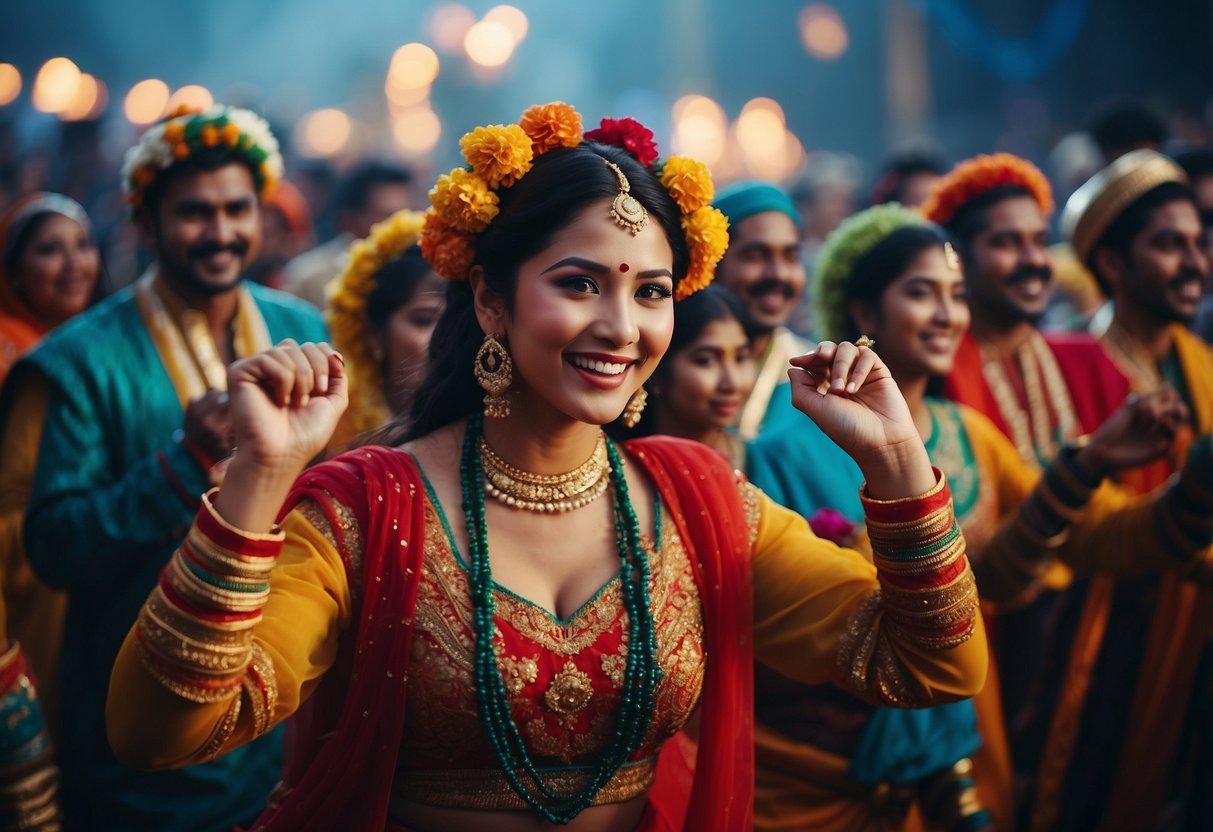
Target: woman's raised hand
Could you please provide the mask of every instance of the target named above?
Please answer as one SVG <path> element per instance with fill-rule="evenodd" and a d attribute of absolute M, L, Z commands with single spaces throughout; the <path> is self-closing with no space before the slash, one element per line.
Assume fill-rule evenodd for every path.
<path fill-rule="evenodd" d="M 870 495 L 879 499 L 892 499 L 922 494 L 934 486 L 935 481 L 928 458 L 908 407 L 890 372 L 873 349 L 852 344 L 823 341 L 813 351 L 792 359 L 790 372 L 792 403 L 812 419 L 824 433 L 855 460 L 865 475 Z"/>
<path fill-rule="evenodd" d="M 238 460 L 265 470 L 299 471 L 325 448 L 348 402 L 347 382 L 341 357 L 327 343 L 307 343 L 300 345 L 289 339 L 259 354 L 232 364 L 228 372 L 228 384 Z"/>

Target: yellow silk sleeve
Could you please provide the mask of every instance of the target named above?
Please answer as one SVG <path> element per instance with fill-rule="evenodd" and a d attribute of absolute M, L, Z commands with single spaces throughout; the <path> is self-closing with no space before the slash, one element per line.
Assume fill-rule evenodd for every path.
<path fill-rule="evenodd" d="M 351 622 L 351 598 L 345 568 L 326 519 L 315 503 L 305 501 L 284 519 L 285 545 L 272 574 L 270 592 L 261 621 L 254 629 L 254 644 L 273 669 L 268 676 L 277 691 L 269 727 L 289 718 L 312 693 L 336 658 L 341 633 Z M 205 761 L 255 738 L 254 703 L 244 690 L 239 707 L 232 701 L 198 705 L 169 691 L 142 665 L 133 628 L 121 648 L 111 678 L 106 714 L 110 743 L 120 760 L 129 765 L 146 769 L 171 769 Z M 226 719 L 234 707 L 240 708 L 234 726 Z"/>
<path fill-rule="evenodd" d="M 746 483 L 742 486 L 755 525 L 752 564 L 755 657 L 787 677 L 810 684 L 832 681 L 868 702 L 879 705 L 920 707 L 974 696 L 984 684 L 988 659 L 986 638 L 979 613 L 971 637 L 956 647 L 934 650 L 910 644 L 884 617 L 876 568 L 857 551 L 841 548 L 816 536 L 802 517 L 770 500 L 755 487 Z"/>

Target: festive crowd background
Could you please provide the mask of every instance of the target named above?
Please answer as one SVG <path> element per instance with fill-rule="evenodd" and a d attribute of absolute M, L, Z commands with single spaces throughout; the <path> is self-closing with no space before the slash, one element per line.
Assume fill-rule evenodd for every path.
<path fill-rule="evenodd" d="M 226 406 L 223 363 L 193 347 L 190 313 L 145 280 L 172 247 L 135 220 L 160 171 L 210 148 L 251 149 L 261 209 L 244 279 L 295 298 L 262 302 L 263 327 L 232 323 L 236 353 L 283 338 L 332 342 L 345 355 L 351 405 L 327 448 L 331 455 L 366 441 L 412 407 L 450 275 L 421 228 L 437 175 L 460 163 L 458 137 L 480 124 L 510 124 L 533 102 L 573 103 L 594 139 L 646 158 L 675 154 L 701 161 L 716 185 L 710 205 L 730 220 L 729 248 L 714 285 L 677 304 L 673 343 L 641 400 L 625 409 L 619 436 L 683 435 L 714 448 L 776 501 L 808 519 L 817 536 L 882 559 L 881 526 L 857 495 L 864 477 L 854 462 L 783 399 L 788 361 L 822 339 L 851 342 L 876 331 L 928 324 L 885 312 L 896 274 L 953 274 L 941 292 L 969 295 L 954 363 L 888 363 L 950 485 L 987 616 L 1001 693 L 952 704 L 876 695 L 867 704 L 827 686 L 794 682 L 758 664 L 756 829 L 1208 829 L 1213 822 L 1213 604 L 1201 563 L 1209 554 L 1213 338 L 1213 6 L 1175 0 L 1145 8 L 1131 0 L 871 0 L 742 4 L 710 0 L 404 4 L 366 0 L 337 9 L 303 0 L 185 6 L 60 1 L 7 8 L 0 40 L 0 574 L 7 619 L 0 678 L 0 829 L 218 829 L 255 820 L 282 759 L 276 731 L 234 751 L 231 731 L 202 750 L 171 745 L 179 765 L 225 755 L 164 781 L 114 760 L 102 717 L 115 647 L 132 626 L 162 625 L 151 583 L 185 537 L 200 491 L 222 481 L 230 446 L 212 425 Z M 157 350 L 181 332 L 198 372 L 158 393 L 121 392 L 132 409 L 183 406 L 185 419 L 155 439 L 139 493 L 97 484 L 135 477 L 139 424 L 105 432 L 85 393 L 55 422 L 52 388 L 33 376 L 72 361 L 68 347 L 29 353 L 73 318 L 124 291 L 168 321 Z M 1101 271 L 1114 254 L 1130 261 L 1136 234 L 1175 201 L 1196 208 L 1197 235 L 1154 288 L 1164 294 L 1199 279 L 1191 314 L 1160 310 Z M 110 316 L 91 335 L 75 328 L 61 343 L 102 344 L 96 376 L 70 376 L 81 391 L 136 382 L 148 356 L 120 345 L 123 322 Z M 158 553 L 145 582 L 101 574 L 129 539 Z M 96 490 L 25 525 L 30 495 Z M 244 695 L 265 700 L 245 741 L 268 731 L 272 681 Z M 147 690 L 118 671 L 113 685 L 130 695 L 124 725 Z M 132 169 L 127 151 L 162 129 L 165 159 L 152 147 Z M 1006 282 L 1009 301 L 976 285 L 983 268 Z M 1009 200 L 1005 241 L 981 239 Z M 1075 439 L 1087 433 L 1103 467 L 1093 472 Z M 1163 424 L 1169 445 L 1157 451 L 1142 436 Z M 44 426 L 74 441 L 48 448 Z M 51 565 L 43 551 L 79 549 Z M 1130 343 L 1145 328 L 1163 341 Z M 117 519 L 92 527 L 92 510 Z"/>

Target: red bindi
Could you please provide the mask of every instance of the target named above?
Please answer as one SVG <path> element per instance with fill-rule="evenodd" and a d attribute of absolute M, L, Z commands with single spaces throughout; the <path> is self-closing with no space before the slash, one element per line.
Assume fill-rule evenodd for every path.
<path fill-rule="evenodd" d="M 630 267 L 627 263 L 622 263 L 619 267 L 620 271 L 625 273 L 629 271 Z"/>

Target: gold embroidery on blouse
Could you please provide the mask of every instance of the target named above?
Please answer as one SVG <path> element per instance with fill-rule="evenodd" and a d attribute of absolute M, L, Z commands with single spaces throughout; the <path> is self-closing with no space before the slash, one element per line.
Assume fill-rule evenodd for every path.
<path fill-rule="evenodd" d="M 847 622 L 841 638 L 836 664 L 839 685 L 869 703 L 902 707 L 922 706 L 930 702 L 927 693 L 899 661 L 887 640 L 881 590 L 875 590 L 863 600 Z"/>
<path fill-rule="evenodd" d="M 752 551 L 758 539 L 760 522 L 762 514 L 761 499 L 762 492 L 758 487 L 743 478 L 740 472 L 736 472 L 739 492 L 743 502 L 750 547 Z"/>
<path fill-rule="evenodd" d="M 361 593 L 364 546 L 361 529 L 353 511 L 335 498 L 331 493 L 325 490 L 324 497 L 337 521 L 337 529 L 333 528 L 326 513 L 316 500 L 309 498 L 302 499 L 295 508 L 307 522 L 323 534 L 348 563 L 348 579 L 352 603 L 356 605 Z"/>
<path fill-rule="evenodd" d="M 577 669 L 571 660 L 566 662 L 562 670 L 553 679 L 544 696 L 544 701 L 551 710 L 563 715 L 575 714 L 588 705 L 593 696 L 592 682 L 589 675 Z"/>
<path fill-rule="evenodd" d="M 627 663 L 627 621 L 616 578 L 564 624 L 528 602 L 498 589 L 495 648 L 512 709 L 533 755 L 567 764 L 582 762 L 602 751 L 611 736 Z M 406 694 L 409 717 L 401 753 L 401 778 L 412 778 L 417 771 L 482 766 L 493 757 L 479 721 L 472 670 L 473 628 L 467 574 L 456 558 L 437 510 L 427 499 L 424 557 L 416 611 L 410 679 Z M 650 603 L 654 612 L 658 662 L 664 673 L 655 692 L 654 714 L 644 748 L 653 750 L 682 727 L 699 702 L 704 671 L 703 630 L 698 591 L 688 555 L 668 514 L 662 514 L 660 546 L 645 536 L 641 540 L 650 560 Z M 484 805 L 506 807 L 514 799 L 507 785 L 499 798 Z M 519 640 L 534 644 L 539 653 L 517 652 Z M 500 628 L 506 621 L 512 633 L 508 653 Z M 595 645 L 609 633 L 614 648 Z M 450 736 L 465 738 L 461 743 L 449 743 Z M 574 660 L 587 649 L 590 655 Z"/>
<path fill-rule="evenodd" d="M 401 772 L 393 785 L 393 798 L 425 805 L 459 809 L 490 810 L 513 810 L 528 809 L 527 804 L 512 790 L 499 768 L 460 770 L 426 770 Z M 623 766 L 595 797 L 591 806 L 625 802 L 645 794 L 652 785 L 656 769 L 656 758 L 652 758 Z M 593 770 L 588 767 L 543 772 L 544 783 L 558 793 L 571 793 L 586 787 Z"/>

